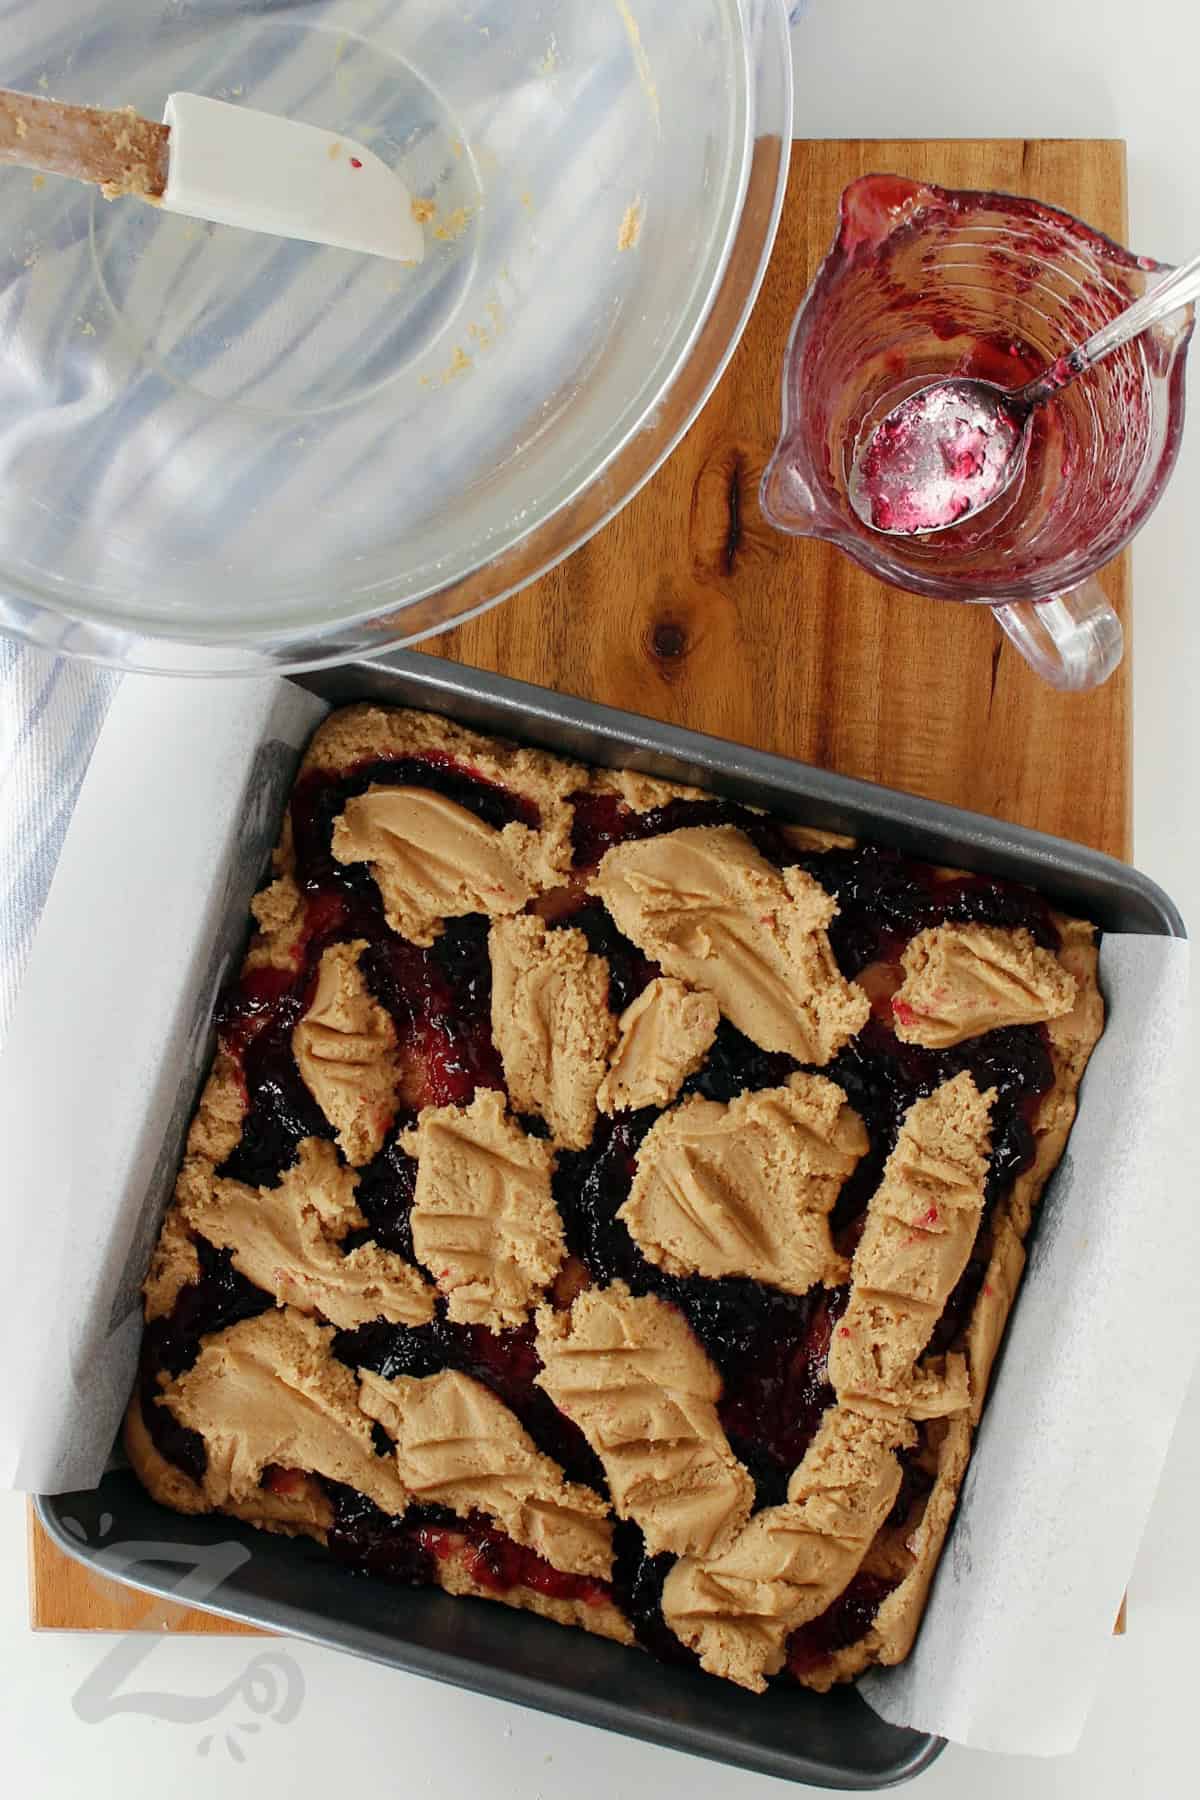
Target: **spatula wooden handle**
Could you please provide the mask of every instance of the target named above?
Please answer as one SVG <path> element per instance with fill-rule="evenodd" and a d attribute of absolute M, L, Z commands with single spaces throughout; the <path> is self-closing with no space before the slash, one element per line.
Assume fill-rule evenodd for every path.
<path fill-rule="evenodd" d="M 169 131 L 165 125 L 138 116 L 131 107 L 113 111 L 71 105 L 45 97 L 0 89 L 0 161 L 98 184 L 109 199 L 130 193 L 148 199 L 160 198 L 166 187 Z"/>

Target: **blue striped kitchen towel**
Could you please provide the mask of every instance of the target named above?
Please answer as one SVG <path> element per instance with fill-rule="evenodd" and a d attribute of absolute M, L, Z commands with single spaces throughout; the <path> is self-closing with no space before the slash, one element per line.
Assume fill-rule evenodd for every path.
<path fill-rule="evenodd" d="M 120 676 L 56 657 L 0 636 L 0 1049 L 4 1042 L 21 980 L 80 787 Z"/>

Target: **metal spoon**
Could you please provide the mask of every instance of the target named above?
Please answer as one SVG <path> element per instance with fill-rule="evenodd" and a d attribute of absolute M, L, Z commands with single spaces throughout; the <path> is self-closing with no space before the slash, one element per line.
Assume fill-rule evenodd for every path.
<path fill-rule="evenodd" d="M 930 534 L 964 522 L 991 504 L 1010 487 L 1024 467 L 1033 412 L 1119 347 L 1200 296 L 1199 256 L 1169 273 L 1164 280 L 1040 376 L 1011 392 L 983 379 L 950 378 L 919 389 L 894 408 L 857 446 L 848 488 L 850 502 L 863 523 L 888 535 Z"/>

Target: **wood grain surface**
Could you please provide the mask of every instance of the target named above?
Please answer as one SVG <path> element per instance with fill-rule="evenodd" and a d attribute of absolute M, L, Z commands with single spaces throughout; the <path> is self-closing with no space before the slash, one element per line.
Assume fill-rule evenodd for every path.
<path fill-rule="evenodd" d="M 447 656 L 1049 831 L 1125 856 L 1130 846 L 1129 664 L 1096 695 L 1063 697 L 1038 680 L 1009 646 L 986 608 L 939 604 L 884 587 L 828 543 L 780 538 L 760 517 L 756 490 L 778 433 L 780 364 L 794 313 L 832 236 L 839 194 L 848 181 L 874 169 L 894 170 L 950 185 L 1010 189 L 1062 205 L 1120 238 L 1125 230 L 1125 150 L 1116 142 L 797 142 L 785 221 L 752 323 L 722 383 L 692 431 L 657 477 L 611 525 L 548 578 L 429 646 Z M 1123 617 L 1129 600 L 1127 563 L 1122 559 L 1106 573 L 1107 590 Z"/>
<path fill-rule="evenodd" d="M 840 191 L 859 174 L 885 169 L 948 185 L 1015 191 L 1062 206 L 1123 241 L 1126 231 L 1125 155 L 1121 143 L 1084 141 L 797 142 L 787 206 L 768 277 L 746 336 L 714 397 L 666 466 L 616 520 L 560 568 L 510 601 L 429 645 L 429 651 L 1056 833 L 1125 858 L 1131 833 L 1129 661 L 1097 695 L 1062 697 L 1036 679 L 1010 648 L 986 609 L 937 603 L 884 588 L 829 545 L 785 539 L 765 525 L 757 505 L 758 483 L 778 431 L 780 365 L 792 317 L 833 235 Z M 95 1579 L 55 1549 L 31 1520 L 31 1620 L 38 1628 L 231 1631 L 227 1622 L 172 1608 Z M 1128 633 L 1129 571 L 1122 557 L 1103 579 Z"/>

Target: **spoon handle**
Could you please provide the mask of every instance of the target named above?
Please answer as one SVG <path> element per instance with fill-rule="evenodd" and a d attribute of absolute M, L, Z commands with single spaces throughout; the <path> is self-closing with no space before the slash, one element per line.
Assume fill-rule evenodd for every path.
<path fill-rule="evenodd" d="M 1036 406 L 1142 332 L 1200 297 L 1200 259 L 1199 255 L 1167 273 L 1165 278 L 1071 353 L 1044 376 L 1030 385 L 1021 397 L 1029 406 Z"/>

